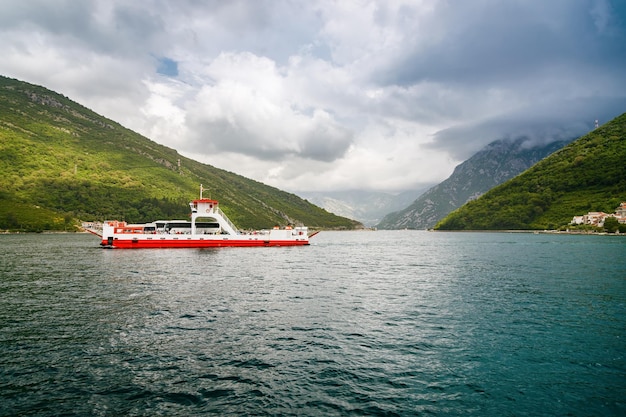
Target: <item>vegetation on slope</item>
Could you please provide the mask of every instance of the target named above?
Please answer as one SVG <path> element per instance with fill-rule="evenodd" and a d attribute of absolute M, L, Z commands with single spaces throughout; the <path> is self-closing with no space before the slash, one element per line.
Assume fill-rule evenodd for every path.
<path fill-rule="evenodd" d="M 222 208 L 240 228 L 259 228 L 290 224 L 304 224 L 316 228 L 352 229 L 359 226 L 358 222 L 334 215 L 294 195 L 243 177 L 181 156 L 175 150 L 158 144 L 58 94 L 44 88 L 4 77 L 0 77 L 0 193 L 0 229 L 32 231 L 51 230 L 72 230 L 78 221 L 95 221 L 107 219 L 122 219 L 132 222 L 143 222 L 158 219 L 187 218 L 189 214 L 188 200 L 198 197 L 200 183 L 208 190 L 205 195 L 220 201 Z"/>
<path fill-rule="evenodd" d="M 574 215 L 581 215 L 591 211 L 601 211 L 612 213 L 621 201 L 626 201 L 626 113 L 577 140 L 546 158 L 518 176 L 493 189 L 478 199 L 468 203 L 451 213 L 434 227 L 440 230 L 496 230 L 555 229 L 566 226 L 572 219 Z"/>

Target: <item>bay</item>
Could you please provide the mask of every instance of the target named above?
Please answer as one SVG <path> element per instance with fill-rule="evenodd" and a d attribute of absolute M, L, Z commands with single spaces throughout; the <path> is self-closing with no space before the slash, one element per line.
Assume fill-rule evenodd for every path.
<path fill-rule="evenodd" d="M 136 415 L 430 415 L 533 416 L 542 415 L 609 416 L 626 415 L 626 238 L 619 236 L 591 236 L 509 233 L 433 233 L 418 231 L 379 231 L 375 232 L 323 232 L 313 238 L 310 247 L 143 250 L 102 250 L 92 236 L 80 234 L 38 235 L 0 235 L 0 415 Z"/>

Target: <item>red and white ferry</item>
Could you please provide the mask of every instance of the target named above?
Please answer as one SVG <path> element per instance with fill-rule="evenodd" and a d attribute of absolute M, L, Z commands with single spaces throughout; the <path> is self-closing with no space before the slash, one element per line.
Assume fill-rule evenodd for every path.
<path fill-rule="evenodd" d="M 102 226 L 102 232 L 97 234 L 102 237 L 101 246 L 107 248 L 195 248 L 228 247 L 283 246 L 300 246 L 309 245 L 309 237 L 315 236 L 316 232 L 309 236 L 307 227 L 290 227 L 244 232 L 240 232 L 236 227 L 219 208 L 218 201 L 202 198 L 202 185 L 200 191 L 200 198 L 190 202 L 191 214 L 191 220 L 162 220 L 144 224 L 128 224 L 122 221 L 105 221 Z"/>

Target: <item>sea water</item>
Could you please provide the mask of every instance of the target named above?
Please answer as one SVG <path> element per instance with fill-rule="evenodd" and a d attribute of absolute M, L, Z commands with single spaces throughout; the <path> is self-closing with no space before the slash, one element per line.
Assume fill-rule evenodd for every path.
<path fill-rule="evenodd" d="M 0 235 L 0 415 L 40 416 L 83 415 L 105 416 L 286 415 L 329 415 L 626 416 L 626 237 L 509 233 L 438 233 L 418 231 L 379 231 L 375 232 L 323 232 L 313 238 L 309 247 L 186 249 L 109 250 L 99 248 L 97 238 L 82 234 L 32 235 Z"/>

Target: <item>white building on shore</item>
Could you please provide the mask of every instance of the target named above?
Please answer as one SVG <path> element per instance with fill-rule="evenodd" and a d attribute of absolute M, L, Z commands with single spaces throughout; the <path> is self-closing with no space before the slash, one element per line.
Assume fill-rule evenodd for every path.
<path fill-rule="evenodd" d="M 622 224 L 626 224 L 626 202 L 622 202 L 619 207 L 616 208 L 615 213 L 609 214 L 602 212 L 588 212 L 587 214 L 580 216 L 574 216 L 570 224 L 575 225 L 590 225 L 598 227 L 603 227 L 605 219 L 609 217 L 613 217 L 617 218 L 618 222 Z"/>

